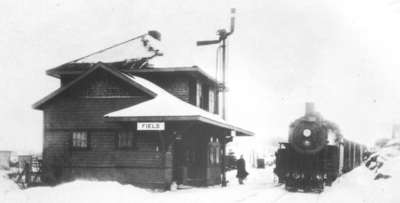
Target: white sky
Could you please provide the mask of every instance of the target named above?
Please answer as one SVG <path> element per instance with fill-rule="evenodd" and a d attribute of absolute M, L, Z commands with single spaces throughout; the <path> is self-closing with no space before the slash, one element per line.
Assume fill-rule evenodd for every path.
<path fill-rule="evenodd" d="M 228 97 L 228 119 L 240 124 L 257 133 L 252 142 L 264 143 L 273 136 L 286 137 L 289 123 L 304 113 L 304 102 L 313 100 L 324 117 L 338 124 L 346 137 L 366 143 L 370 143 L 377 138 L 390 136 L 392 123 L 400 120 L 400 83 L 398 79 L 400 60 L 398 56 L 400 52 L 400 1 L 391 0 L 316 0 L 302 1 L 290 0 L 214 1 L 210 0 L 144 1 L 131 0 L 101 1 L 56 1 L 2 0 L 0 4 L 0 87 L 1 94 L 0 109 L 2 132 L 0 136 L 0 149 L 8 149 L 30 151 L 40 151 L 42 146 L 42 112 L 31 109 L 31 105 L 58 87 L 58 81 L 44 74 L 46 70 L 99 49 L 146 32 L 149 28 L 159 30 L 162 34 L 161 48 L 166 55 L 153 61 L 155 65 L 164 66 L 187 65 L 198 65 L 214 76 L 216 46 L 195 47 L 196 40 L 216 39 L 216 30 L 229 27 L 229 9 L 234 6 L 237 10 L 236 32 L 229 39 L 229 58 L 228 83 L 230 90 Z M 104 58 L 121 59 L 138 55 L 142 52 L 134 51 L 141 46 L 132 44 L 130 51 L 117 50 Z"/>

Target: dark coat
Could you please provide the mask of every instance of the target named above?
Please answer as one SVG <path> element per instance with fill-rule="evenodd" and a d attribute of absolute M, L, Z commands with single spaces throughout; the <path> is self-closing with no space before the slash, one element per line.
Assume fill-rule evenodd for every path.
<path fill-rule="evenodd" d="M 246 171 L 245 164 L 245 160 L 243 158 L 239 158 L 241 159 L 238 159 L 236 163 L 237 167 L 237 173 L 236 177 L 238 178 L 242 178 L 243 179 L 247 177 L 249 173 Z"/>

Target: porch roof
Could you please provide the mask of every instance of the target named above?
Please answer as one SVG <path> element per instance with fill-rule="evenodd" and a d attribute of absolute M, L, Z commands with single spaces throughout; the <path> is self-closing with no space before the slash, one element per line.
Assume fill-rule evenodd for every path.
<path fill-rule="evenodd" d="M 199 121 L 235 131 L 238 136 L 250 136 L 255 135 L 251 131 L 245 130 L 227 122 L 218 116 L 183 101 L 167 92 L 167 91 L 147 80 L 137 76 L 130 75 L 123 73 L 124 77 L 125 76 L 134 82 L 139 84 L 147 88 L 151 91 L 157 94 L 155 97 L 139 104 L 107 114 L 103 117 L 110 121 Z"/>

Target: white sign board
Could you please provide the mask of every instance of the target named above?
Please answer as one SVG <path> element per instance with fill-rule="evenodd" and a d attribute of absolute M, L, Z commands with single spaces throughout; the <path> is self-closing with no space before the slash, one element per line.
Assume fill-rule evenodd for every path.
<path fill-rule="evenodd" d="M 137 125 L 137 130 L 140 131 L 161 131 L 165 130 L 165 123 L 163 122 L 138 122 Z"/>

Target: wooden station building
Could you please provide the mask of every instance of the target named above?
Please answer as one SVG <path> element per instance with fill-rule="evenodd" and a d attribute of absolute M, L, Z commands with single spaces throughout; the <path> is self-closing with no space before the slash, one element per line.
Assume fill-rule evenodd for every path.
<path fill-rule="evenodd" d="M 68 181 L 80 178 L 102 180 L 111 180 L 143 187 L 158 188 L 168 188 L 173 181 L 186 185 L 205 186 L 221 184 L 225 175 L 223 164 L 226 144 L 232 140 L 232 135 L 241 136 L 251 136 L 253 133 L 226 122 L 218 115 L 219 109 L 218 83 L 196 66 L 190 67 L 158 68 L 148 66 L 137 68 L 137 61 L 123 61 L 110 63 L 70 63 L 48 70 L 46 74 L 60 79 L 61 87 L 32 106 L 43 111 L 44 124 L 43 149 L 43 180 L 50 182 Z"/>

